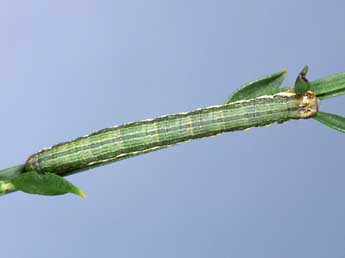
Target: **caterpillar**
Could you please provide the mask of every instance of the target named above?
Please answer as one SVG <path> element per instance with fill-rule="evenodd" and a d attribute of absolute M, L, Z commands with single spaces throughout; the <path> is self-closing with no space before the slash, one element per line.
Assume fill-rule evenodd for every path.
<path fill-rule="evenodd" d="M 64 142 L 42 150 L 30 156 L 25 165 L 25 171 L 49 172 L 65 176 L 73 173 L 145 153 L 153 151 L 195 139 L 217 135 L 222 133 L 269 125 L 275 123 L 282 123 L 291 119 L 305 119 L 315 116 L 318 111 L 319 101 L 313 92 L 309 91 L 303 94 L 296 94 L 292 92 L 282 92 L 272 95 L 267 95 L 247 100 L 240 100 L 223 105 L 206 107 L 185 113 L 179 113 L 141 121 L 133 122 L 101 130 L 68 142 Z"/>

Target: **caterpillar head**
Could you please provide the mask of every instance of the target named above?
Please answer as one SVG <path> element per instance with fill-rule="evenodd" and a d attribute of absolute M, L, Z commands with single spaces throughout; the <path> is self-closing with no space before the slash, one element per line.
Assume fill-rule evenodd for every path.
<path fill-rule="evenodd" d="M 309 118 L 315 116 L 318 111 L 319 107 L 319 100 L 313 92 L 309 91 L 305 92 L 307 93 L 302 94 L 300 98 L 301 98 L 299 106 L 299 111 L 302 118 Z"/>

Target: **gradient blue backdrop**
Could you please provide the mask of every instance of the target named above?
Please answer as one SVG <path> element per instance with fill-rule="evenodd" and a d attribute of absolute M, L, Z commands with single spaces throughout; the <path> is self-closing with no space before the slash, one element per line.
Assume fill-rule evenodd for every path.
<path fill-rule="evenodd" d="M 1 147 L 0 163 L 3 168 L 24 162 L 29 155 L 45 147 L 112 125 L 222 103 L 231 92 L 246 82 L 287 67 L 289 72 L 285 85 L 291 85 L 304 64 L 310 65 L 309 79 L 314 79 L 345 70 L 345 1 L 249 1 L 245 0 L 229 1 L 153 1 L 80 1 L 24 1 L 12 0 L 0 2 L 0 19 Z M 247 257 L 263 258 L 287 257 L 345 257 L 345 219 L 344 135 L 311 121 L 294 121 L 287 124 L 227 134 L 182 145 L 141 156 L 72 176 L 70 180 L 88 193 L 87 201 L 71 195 L 52 198 L 15 193 L 1 198 L 1 257 L 25 258 L 86 257 Z M 322 109 L 344 114 L 344 97 L 322 102 Z"/>

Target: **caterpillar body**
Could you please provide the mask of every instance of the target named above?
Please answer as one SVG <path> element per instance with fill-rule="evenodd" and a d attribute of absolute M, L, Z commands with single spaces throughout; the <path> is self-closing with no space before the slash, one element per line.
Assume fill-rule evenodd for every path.
<path fill-rule="evenodd" d="M 180 113 L 142 121 L 134 122 L 101 130 L 83 137 L 70 141 L 58 144 L 36 153 L 29 157 L 25 164 L 25 171 L 49 172 L 61 175 L 66 175 L 126 158 L 160 149 L 191 140 L 215 135 L 227 132 L 269 125 L 275 123 L 282 123 L 291 119 L 303 119 L 313 117 L 318 111 L 319 102 L 314 93 L 309 91 L 299 96 L 294 93 L 286 92 L 258 97 L 253 99 L 236 101 L 228 104 L 203 108 L 186 113 Z"/>

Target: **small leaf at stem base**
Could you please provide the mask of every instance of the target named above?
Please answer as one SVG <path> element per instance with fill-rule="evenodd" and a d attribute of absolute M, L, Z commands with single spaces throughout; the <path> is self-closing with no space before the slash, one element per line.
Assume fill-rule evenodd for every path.
<path fill-rule="evenodd" d="M 284 80 L 288 69 L 284 69 L 284 70 L 258 79 L 254 81 L 250 82 L 246 84 L 236 91 L 231 95 L 230 95 L 225 103 L 227 104 L 231 102 L 250 99 L 265 95 L 270 95 L 280 92 L 279 88 Z"/>
<path fill-rule="evenodd" d="M 50 173 L 40 174 L 35 171 L 31 171 L 19 175 L 11 180 L 11 183 L 15 186 L 16 190 L 20 190 L 27 193 L 33 194 L 54 196 L 55 195 L 60 195 L 68 193 L 72 193 L 80 196 L 84 199 L 86 197 L 85 193 L 80 189 L 62 177 L 55 174 Z"/>

